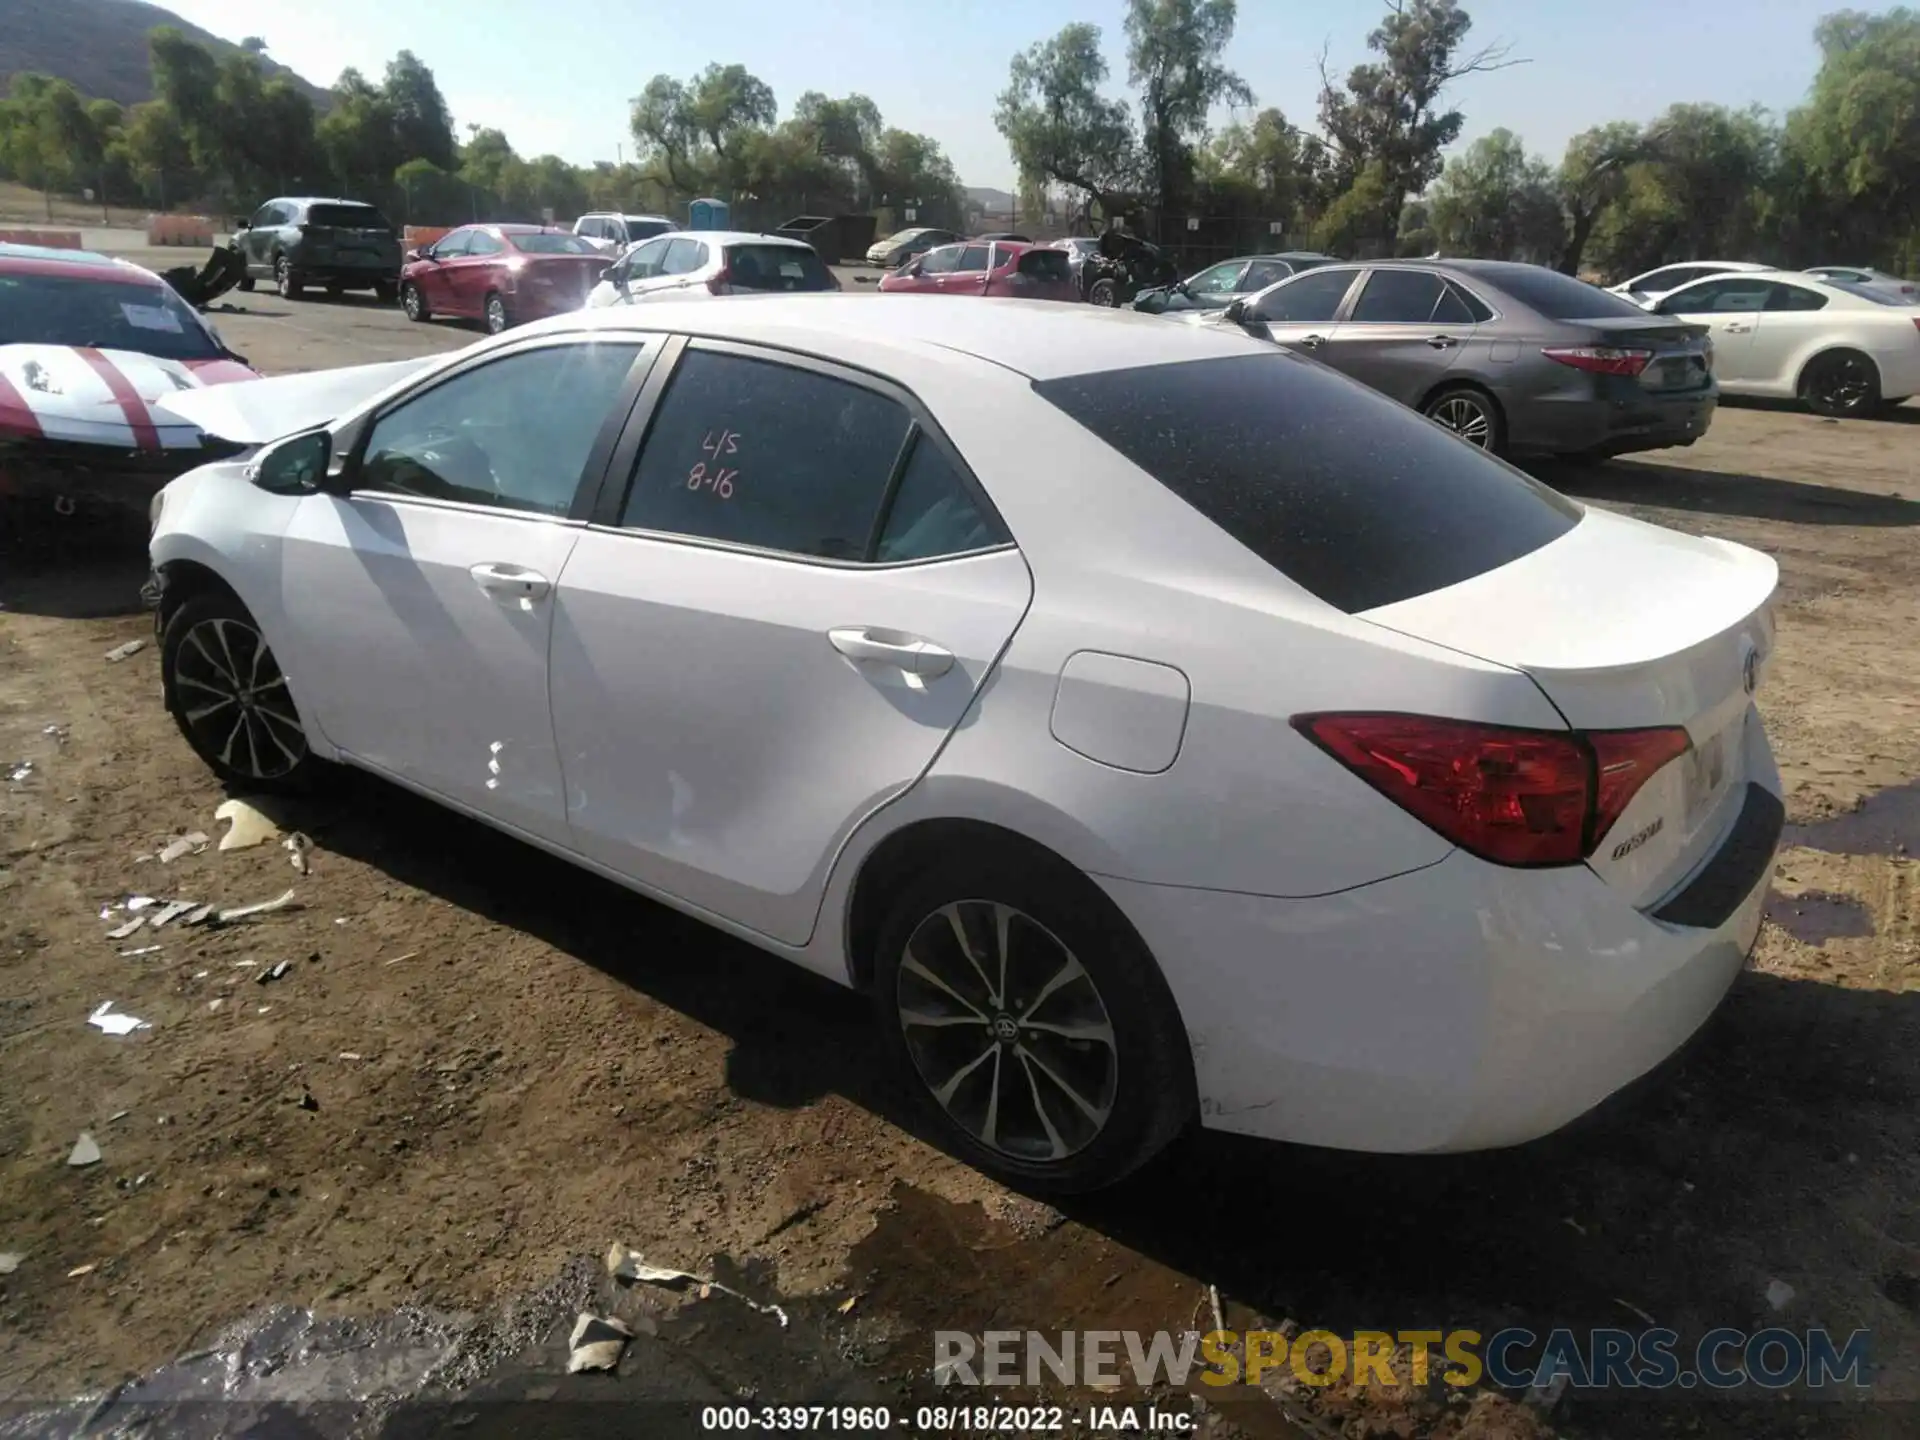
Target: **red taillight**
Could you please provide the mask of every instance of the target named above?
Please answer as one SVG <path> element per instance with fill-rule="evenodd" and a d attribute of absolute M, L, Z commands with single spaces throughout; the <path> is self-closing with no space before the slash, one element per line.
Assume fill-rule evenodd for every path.
<path fill-rule="evenodd" d="M 1583 861 L 1648 777 L 1689 746 L 1686 731 L 1679 728 L 1607 732 L 1539 731 L 1404 714 L 1319 714 L 1293 717 L 1294 727 L 1392 801 L 1450 841 L 1486 860 L 1510 866 L 1564 865 Z"/>
<path fill-rule="evenodd" d="M 706 285 L 710 292 L 715 295 L 726 295 L 731 283 L 730 269 L 724 265 L 722 269 L 708 279 Z"/>
<path fill-rule="evenodd" d="M 1592 373 L 1637 377 L 1653 358 L 1652 350 L 1598 346 L 1581 347 L 1547 347 L 1541 352 L 1549 358 L 1571 367 Z"/>

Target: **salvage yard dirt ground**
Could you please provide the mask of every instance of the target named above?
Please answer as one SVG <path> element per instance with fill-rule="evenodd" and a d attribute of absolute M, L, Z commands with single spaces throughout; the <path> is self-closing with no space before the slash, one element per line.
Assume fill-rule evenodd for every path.
<path fill-rule="evenodd" d="M 26 1257 L 0 1284 L 0 1398 L 93 1395 L 191 1350 L 264 1302 L 375 1316 L 403 1305 L 474 1312 L 536 1289 L 619 1238 L 662 1265 L 749 1275 L 756 1296 L 814 1308 L 844 1360 L 884 1388 L 925 1377 L 935 1329 L 1188 1329 L 1218 1292 L 1230 1327 L 1280 1320 L 1337 1331 L 1663 1324 L 1691 1338 L 1714 1326 L 1871 1329 L 1877 1382 L 1866 1400 L 1711 1410 L 1643 1397 L 1569 1396 L 1544 1420 L 1522 1405 L 1293 1388 L 1274 1405 L 1223 1407 L 1247 1433 L 1475 1435 L 1912 1435 L 1920 1425 L 1920 942 L 1912 849 L 1920 846 L 1920 406 L 1874 421 L 1826 423 L 1793 411 L 1727 406 L 1696 448 L 1543 477 L 1584 500 L 1762 548 L 1780 560 L 1784 600 L 1776 664 L 1761 698 L 1786 779 L 1792 829 L 1757 955 L 1722 1011 L 1680 1060 L 1559 1136 L 1506 1153 L 1438 1158 L 1366 1157 L 1198 1137 L 1116 1192 L 1054 1210 L 1003 1191 L 903 1128 L 854 996 L 382 784 L 356 778 L 285 816 L 314 841 L 308 877 L 277 847 L 141 861 L 182 831 L 211 833 L 222 794 L 161 712 L 155 646 L 109 664 L 106 652 L 152 632 L 134 594 L 145 573 L 139 548 L 51 528 L 0 536 L 0 1119 L 0 1250 Z M 215 318 L 234 346 L 270 372 L 372 361 L 468 343 L 468 331 L 415 325 L 369 301 L 288 303 L 256 293 Z M 291 887 L 300 907 L 229 926 L 108 941 L 101 910 L 138 893 L 238 906 Z M 85 1024 L 107 999 L 152 1026 L 117 1039 Z M 99 1142 L 99 1164 L 67 1166 L 81 1131 Z"/>

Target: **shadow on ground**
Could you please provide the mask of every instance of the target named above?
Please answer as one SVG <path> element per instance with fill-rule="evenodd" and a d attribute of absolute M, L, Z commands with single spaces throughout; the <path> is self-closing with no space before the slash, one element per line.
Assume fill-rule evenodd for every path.
<path fill-rule="evenodd" d="M 1702 513 L 1818 525 L 1891 527 L 1920 525 L 1920 501 L 1827 485 L 1667 465 L 1640 459 L 1620 459 L 1586 469 L 1547 461 L 1532 469 L 1539 478 L 1565 494 L 1602 503 L 1644 505 Z"/>

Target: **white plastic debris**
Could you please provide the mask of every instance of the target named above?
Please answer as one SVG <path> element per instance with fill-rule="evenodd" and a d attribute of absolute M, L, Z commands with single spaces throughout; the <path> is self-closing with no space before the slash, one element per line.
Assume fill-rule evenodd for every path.
<path fill-rule="evenodd" d="M 617 1240 L 610 1248 L 605 1264 L 610 1275 L 619 1280 L 655 1284 L 673 1288 L 698 1285 L 704 1293 L 710 1290 L 730 1295 L 760 1313 L 774 1315 L 783 1329 L 788 1326 L 788 1318 L 783 1309 L 777 1305 L 758 1302 L 722 1283 L 681 1270 L 653 1265 L 645 1261 L 641 1254 Z"/>
<path fill-rule="evenodd" d="M 24 1254 L 16 1252 L 0 1252 L 0 1276 L 8 1275 L 16 1271 L 26 1258 Z"/>
<path fill-rule="evenodd" d="M 199 907 L 182 918 L 180 922 L 182 926 L 195 926 L 203 923 L 213 916 L 216 906 L 209 904 Z"/>
<path fill-rule="evenodd" d="M 283 847 L 290 852 L 290 863 L 302 876 L 310 874 L 310 862 L 308 856 L 313 844 L 304 833 L 296 832 L 287 837 Z"/>
<path fill-rule="evenodd" d="M 568 1373 L 611 1370 L 615 1368 L 632 1334 L 628 1326 L 615 1317 L 600 1317 L 582 1311 L 578 1317 L 570 1338 Z"/>
<path fill-rule="evenodd" d="M 117 953 L 123 958 L 134 958 L 159 953 L 163 947 L 156 945 L 151 945 L 122 950 Z"/>
<path fill-rule="evenodd" d="M 137 912 L 151 907 L 159 903 L 154 897 L 145 895 L 131 895 L 124 906 L 128 912 Z"/>
<path fill-rule="evenodd" d="M 108 1001 L 102 1003 L 88 1018 L 88 1023 L 109 1035 L 123 1036 L 140 1029 L 152 1028 L 150 1023 L 127 1014 L 113 1011 L 114 1002 Z"/>
<path fill-rule="evenodd" d="M 146 917 L 137 915 L 134 919 L 108 932 L 106 937 L 111 940 L 120 940 L 128 938 L 146 924 Z"/>
<path fill-rule="evenodd" d="M 31 778 L 34 768 L 34 762 L 29 759 L 23 759 L 15 763 L 8 776 L 9 780 L 16 783 L 23 782 Z"/>
<path fill-rule="evenodd" d="M 208 843 L 208 836 L 202 832 L 195 831 L 175 838 L 157 852 L 157 859 L 164 864 L 170 863 L 190 853 L 196 854 L 203 850 Z"/>
<path fill-rule="evenodd" d="M 220 910 L 215 917 L 219 924 L 268 913 L 289 907 L 294 904 L 296 892 L 291 888 L 273 899 L 251 905 Z"/>
<path fill-rule="evenodd" d="M 1793 1301 L 1797 1293 L 1792 1286 L 1775 1278 L 1769 1282 L 1766 1288 L 1765 1297 L 1770 1308 L 1776 1312 L 1784 1311 Z"/>
<path fill-rule="evenodd" d="M 102 1153 L 97 1143 L 89 1133 L 81 1132 L 66 1162 L 69 1167 L 82 1168 L 98 1163 L 102 1157 Z"/>
<path fill-rule="evenodd" d="M 281 835 L 280 828 L 263 812 L 248 802 L 230 798 L 215 810 L 215 819 L 229 821 L 229 827 L 216 848 L 222 852 L 255 846 L 277 838 Z"/>
<path fill-rule="evenodd" d="M 105 658 L 109 663 L 116 663 L 124 660 L 144 649 L 147 643 L 145 639 L 137 639 L 125 643 L 106 653 Z"/>

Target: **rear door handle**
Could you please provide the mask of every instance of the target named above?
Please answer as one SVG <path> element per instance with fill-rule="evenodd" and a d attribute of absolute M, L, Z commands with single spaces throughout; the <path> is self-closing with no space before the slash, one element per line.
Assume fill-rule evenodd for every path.
<path fill-rule="evenodd" d="M 540 601 L 547 597 L 551 590 L 551 583 L 546 577 L 525 568 L 501 562 L 487 562 L 472 566 L 469 573 L 482 591 L 500 598 Z"/>
<path fill-rule="evenodd" d="M 842 627 L 829 630 L 828 638 L 835 649 L 850 659 L 891 665 L 924 678 L 934 678 L 944 674 L 954 665 L 955 657 L 951 652 L 927 640 L 897 632 L 867 627 Z"/>
<path fill-rule="evenodd" d="M 1427 345 L 1436 349 L 1443 349 L 1455 347 L 1461 342 L 1455 337 L 1444 335 L 1435 335 L 1427 340 Z"/>

